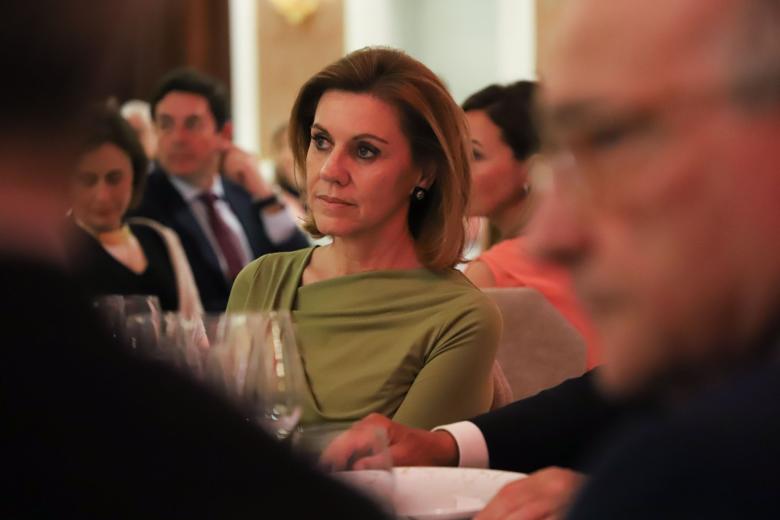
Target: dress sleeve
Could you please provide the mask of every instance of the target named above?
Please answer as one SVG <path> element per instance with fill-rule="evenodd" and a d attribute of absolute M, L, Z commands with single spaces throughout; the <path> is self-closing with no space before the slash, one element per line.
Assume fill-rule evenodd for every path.
<path fill-rule="evenodd" d="M 403 424 L 428 429 L 438 425 L 459 421 L 487 411 L 491 405 L 493 388 L 491 374 L 501 329 L 501 316 L 496 306 L 485 297 L 481 297 L 477 302 L 443 327 L 437 343 L 428 356 L 425 363 L 393 418 Z"/>

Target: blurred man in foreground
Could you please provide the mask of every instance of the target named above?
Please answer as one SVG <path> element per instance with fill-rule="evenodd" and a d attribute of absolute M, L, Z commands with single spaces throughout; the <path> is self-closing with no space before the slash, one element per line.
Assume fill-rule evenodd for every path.
<path fill-rule="evenodd" d="M 58 226 L 65 218 L 66 185 L 80 149 L 81 121 L 86 104 L 110 92 L 112 84 L 112 47 L 122 30 L 132 30 L 132 20 L 143 20 L 157 1 L 109 2 L 42 0 L 35 2 L 12 2 L 13 16 L 0 20 L 0 46 L 14 51 L 1 55 L 0 66 L 4 74 L 0 124 L 0 271 L 2 334 L 0 390 L 0 457 L 2 461 L 0 517 L 5 518 L 283 518 L 314 518 L 325 510 L 344 518 L 374 518 L 382 516 L 369 503 L 303 465 L 222 401 L 161 366 L 149 364 L 120 351 L 102 333 L 102 327 L 73 281 L 66 276 L 60 260 Z"/>
<path fill-rule="evenodd" d="M 606 363 L 598 378 L 601 391 L 616 398 L 650 396 L 663 407 L 612 439 L 606 450 L 594 454 L 590 478 L 571 505 L 568 500 L 583 480 L 568 472 L 561 475 L 546 471 L 506 488 L 479 518 L 546 518 L 563 514 L 570 505 L 571 518 L 777 517 L 780 511 L 777 499 L 780 438 L 780 123 L 780 4 L 774 0 L 664 0 L 659 2 L 582 0 L 571 4 L 543 69 L 545 86 L 540 106 L 547 133 L 549 181 L 533 235 L 538 253 L 571 269 L 579 292 L 596 323 L 606 351 Z M 409 464 L 422 454 L 412 446 L 430 443 L 424 457 L 436 452 L 447 463 L 457 459 L 461 439 L 385 425 Z M 518 422 L 505 412 L 501 425 L 506 432 L 537 428 L 532 422 Z M 329 456 L 338 463 L 336 444 Z M 485 450 L 492 460 L 490 438 Z"/>

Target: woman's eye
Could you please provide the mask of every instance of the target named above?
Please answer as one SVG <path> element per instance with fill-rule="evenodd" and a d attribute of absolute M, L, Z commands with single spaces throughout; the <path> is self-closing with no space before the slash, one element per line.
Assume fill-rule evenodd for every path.
<path fill-rule="evenodd" d="M 483 153 L 478 150 L 474 149 L 476 150 L 473 150 L 473 159 L 476 161 L 480 161 L 484 159 L 485 158 Z"/>
<path fill-rule="evenodd" d="M 77 183 L 84 187 L 90 187 L 95 185 L 97 181 L 97 176 L 93 174 L 81 174 L 77 176 Z"/>
<path fill-rule="evenodd" d="M 375 147 L 364 144 L 359 144 L 356 150 L 357 156 L 361 159 L 372 159 L 378 155 L 379 151 Z"/>
<path fill-rule="evenodd" d="M 123 175 L 121 171 L 110 171 L 106 176 L 106 183 L 111 186 L 115 186 L 121 183 Z"/>
<path fill-rule="evenodd" d="M 321 134 L 316 134 L 311 137 L 311 139 L 315 146 L 319 150 L 325 150 L 329 147 L 329 142 L 325 136 Z"/>

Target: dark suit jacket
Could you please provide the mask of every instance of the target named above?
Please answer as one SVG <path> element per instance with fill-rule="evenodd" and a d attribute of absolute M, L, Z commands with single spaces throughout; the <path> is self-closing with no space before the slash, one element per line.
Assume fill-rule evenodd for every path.
<path fill-rule="evenodd" d="M 56 269 L 24 259 L 0 256 L 0 284 L 10 297 L 0 299 L 2 334 L 0 389 L 0 460 L 1 518 L 377 518 L 383 516 L 370 503 L 303 464 L 221 401 L 172 371 L 127 355 L 104 336 L 86 300 L 78 296 L 76 287 Z"/>
<path fill-rule="evenodd" d="M 177 232 L 189 261 L 205 310 L 215 312 L 224 311 L 231 290 L 232 282 L 226 278 L 221 268 L 216 254 L 187 203 L 172 184 L 163 170 L 157 169 L 148 176 L 143 198 L 139 207 L 132 212 L 132 216 L 141 216 L 153 219 L 171 228 Z M 296 250 L 307 246 L 308 242 L 304 234 L 297 230 L 285 243 L 273 245 L 267 236 L 259 214 L 259 209 L 253 202 L 250 196 L 243 188 L 227 179 L 223 178 L 225 199 L 235 214 L 244 229 L 254 256 L 258 257 L 271 252 Z"/>
<path fill-rule="evenodd" d="M 780 518 L 780 362 L 775 358 L 736 375 L 678 408 L 648 419 L 616 437 L 609 450 L 594 457 L 597 462 L 589 482 L 574 505 L 570 515 L 571 519 L 612 518 L 651 519 L 662 518 Z"/>
<path fill-rule="evenodd" d="M 600 393 L 594 381 L 598 368 L 536 395 L 510 404 L 504 407 L 472 419 L 482 432 L 487 444 L 491 468 L 528 473 L 549 466 L 559 466 L 582 471 L 586 469 L 588 455 L 601 444 L 606 437 L 623 423 L 651 408 L 650 400 L 640 399 L 623 402 L 610 401 Z"/>

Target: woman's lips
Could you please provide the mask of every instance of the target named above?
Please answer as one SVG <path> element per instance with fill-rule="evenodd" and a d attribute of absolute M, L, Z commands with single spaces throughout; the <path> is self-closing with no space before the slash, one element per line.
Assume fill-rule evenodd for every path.
<path fill-rule="evenodd" d="M 319 195 L 317 198 L 329 204 L 339 206 L 354 206 L 355 204 L 345 200 L 334 197 L 323 195 Z"/>

